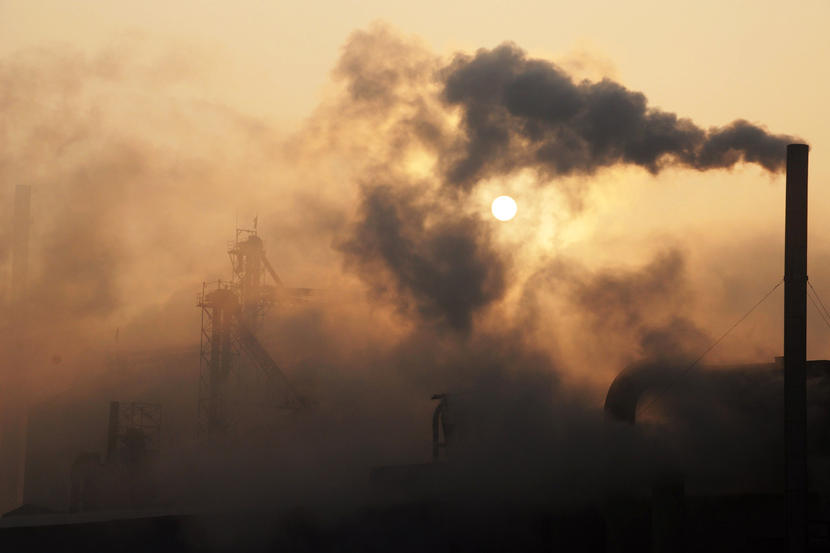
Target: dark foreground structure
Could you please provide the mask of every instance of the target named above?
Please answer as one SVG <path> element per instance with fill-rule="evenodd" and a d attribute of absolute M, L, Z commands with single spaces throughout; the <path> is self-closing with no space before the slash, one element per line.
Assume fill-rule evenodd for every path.
<path fill-rule="evenodd" d="M 298 551 L 344 552 L 427 551 L 444 552 L 461 551 L 605 551 L 604 521 L 598 513 L 575 513 L 554 517 L 542 512 L 513 510 L 504 512 L 499 518 L 475 514 L 472 505 L 466 514 L 446 505 L 416 503 L 378 509 L 371 509 L 334 519 L 323 519 L 299 510 L 278 514 L 255 512 L 226 514 L 133 516 L 101 514 L 85 521 L 63 515 L 39 515 L 44 521 L 36 524 L 31 516 L 15 527 L 7 520 L 0 526 L 4 551 L 114 551 L 135 552 L 158 551 Z"/>

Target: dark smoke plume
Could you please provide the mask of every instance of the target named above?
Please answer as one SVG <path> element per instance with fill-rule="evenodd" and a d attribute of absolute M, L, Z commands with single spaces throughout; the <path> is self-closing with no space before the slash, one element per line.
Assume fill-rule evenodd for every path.
<path fill-rule="evenodd" d="M 402 189 L 381 185 L 364 188 L 360 218 L 355 224 L 351 238 L 340 246 L 348 261 L 356 265 L 367 280 L 373 283 L 377 292 L 384 292 L 388 277 L 392 277 L 394 292 L 403 308 L 411 300 L 422 317 L 428 320 L 442 320 L 458 331 L 469 330 L 475 312 L 502 296 L 505 290 L 505 262 L 490 244 L 488 230 L 478 219 L 467 216 L 453 216 L 438 204 L 418 198 L 414 189 Z"/>
<path fill-rule="evenodd" d="M 643 325 L 647 315 L 660 311 L 661 305 L 670 304 L 670 310 L 678 309 L 685 287 L 685 261 L 683 256 L 677 249 L 658 253 L 652 261 L 638 270 L 605 270 L 571 283 L 573 299 L 582 311 L 592 316 L 596 330 L 605 330 L 637 327 Z"/>
<path fill-rule="evenodd" d="M 314 132 L 324 131 L 306 142 L 347 148 L 353 159 L 364 159 L 366 164 L 355 166 L 355 182 L 372 184 L 360 188 L 363 210 L 339 250 L 346 254 L 347 267 L 355 268 L 374 291 L 394 291 L 384 295 L 402 305 L 414 305 L 412 312 L 431 322 L 442 318 L 450 327 L 467 331 L 475 314 L 504 296 L 506 264 L 489 245 L 487 226 L 458 215 L 468 213 L 475 189 L 481 181 L 529 169 L 554 186 L 566 186 L 560 176 L 592 174 L 604 167 L 630 163 L 656 174 L 668 165 L 698 169 L 729 168 L 740 162 L 756 163 L 770 171 L 781 170 L 789 135 L 771 135 L 764 129 L 741 119 L 707 131 L 688 119 L 649 106 L 646 96 L 608 79 L 578 82 L 550 61 L 532 58 L 512 43 L 468 55 L 459 53 L 448 64 L 418 43 L 381 26 L 351 35 L 333 75 L 343 86 L 340 99 L 316 120 Z M 630 297 L 620 296 L 613 319 L 624 318 L 641 297 L 635 292 Z M 670 271 L 678 268 L 679 257 L 669 255 L 652 269 Z M 644 280 L 633 288 L 661 290 L 665 281 Z M 617 282 L 611 279 L 603 293 L 612 293 Z M 417 181 L 417 191 L 408 190 Z M 388 175 L 405 175 L 391 180 Z"/>
<path fill-rule="evenodd" d="M 645 95 L 610 80 L 576 82 L 560 68 L 548 61 L 529 58 L 515 45 L 507 43 L 492 50 L 479 50 L 475 56 L 458 55 L 443 72 L 445 101 L 462 109 L 464 146 L 447 165 L 446 176 L 450 184 L 469 190 L 480 179 L 525 168 L 533 168 L 548 176 L 591 174 L 600 168 L 618 164 L 633 164 L 657 174 L 665 166 L 680 165 L 700 170 L 731 167 L 741 161 L 755 163 L 774 173 L 783 167 L 785 146 L 796 139 L 785 135 L 771 135 L 763 128 L 740 119 L 724 127 L 704 130 L 690 120 L 649 106 Z"/>
<path fill-rule="evenodd" d="M 98 63 L 78 72 L 62 61 L 26 86 L 29 64 L 0 81 L 19 87 L 0 120 L 18 139 L 0 155 L 0 174 L 6 182 L 29 182 L 55 204 L 38 206 L 39 229 L 33 236 L 33 302 L 41 335 L 32 363 L 33 387 L 46 396 L 77 373 L 93 384 L 73 385 L 98 422 L 103 420 L 109 399 L 146 399 L 164 404 L 168 483 L 163 492 L 173 499 L 234 498 L 235 505 L 310 504 L 356 506 L 371 467 L 429 460 L 431 393 L 459 391 L 474 421 L 467 443 L 471 469 L 458 478 L 499 507 L 501 495 L 531 497 L 555 489 L 557 502 L 587 496 L 603 469 L 604 421 L 579 383 L 600 370 L 619 372 L 622 355 L 671 356 L 683 348 L 698 352 L 696 326 L 674 316 L 684 308 L 686 263 L 671 252 L 636 270 L 582 271 L 560 256 L 555 269 L 539 276 L 534 296 L 526 295 L 537 317 L 518 318 L 510 312 L 510 288 L 522 286 L 510 264 L 521 257 L 476 210 L 470 191 L 479 179 L 529 167 L 551 175 L 586 172 L 621 161 L 655 170 L 672 161 L 698 168 L 774 159 L 777 138 L 745 123 L 708 133 L 667 114 L 646 109 L 644 98 L 608 81 L 576 85 L 550 63 L 529 61 L 513 46 L 458 59 L 442 71 L 440 58 L 386 32 L 357 32 L 347 46 L 336 73 L 347 85 L 333 110 L 322 110 L 287 160 L 274 161 L 274 135 L 236 112 L 188 102 L 137 107 L 128 85 L 102 105 L 97 86 L 135 73 L 131 64 L 96 78 Z M 335 271 L 328 281 L 337 301 L 275 306 L 263 326 L 262 338 L 290 379 L 318 403 L 312 412 L 287 424 L 278 444 L 269 440 L 205 455 L 188 443 L 194 439 L 199 323 L 192 297 L 202 279 L 226 278 L 224 240 L 231 229 L 230 210 L 240 202 L 242 213 L 261 206 L 260 227 L 271 259 L 287 282 L 298 281 L 282 268 L 320 276 L 333 264 L 329 244 L 372 291 L 406 316 L 390 325 L 387 312 Z M 193 346 L 190 362 L 114 371 L 77 353 L 80 335 L 98 351 L 108 348 L 118 324 L 122 342 L 149 348 L 169 343 Z M 516 54 L 465 91 L 461 78 L 479 58 Z M 88 94 L 71 96 L 58 85 L 44 92 L 33 86 L 42 82 L 93 85 Z M 588 110 L 605 96 L 640 104 L 626 112 L 607 99 L 609 113 Z M 149 98 L 164 97 L 157 80 L 134 83 Z M 26 439 L 52 445 L 62 436 L 54 428 Z M 77 454 L 78 437 L 64 431 L 67 456 Z M 102 440 L 101 425 L 78 423 L 87 435 Z M 547 294 L 571 309 L 543 309 Z M 354 193 L 360 206 L 352 225 L 346 228 Z M 629 458 L 642 470 L 642 449 L 631 447 Z M 91 105 L 100 108 L 100 123 L 87 120 Z M 568 366 L 578 369 L 579 382 L 564 378 Z M 518 269 L 534 269 L 548 258 L 541 256 Z M 701 438 L 700 455 L 718 451 Z M 53 352 L 64 357 L 60 366 L 48 364 Z M 52 121 L 51 104 L 67 106 Z M 561 171 L 550 159 L 573 164 Z M 460 106 L 461 126 L 451 115 Z M 663 153 L 648 156 L 646 145 Z M 65 470 L 63 458 L 51 456 Z"/>

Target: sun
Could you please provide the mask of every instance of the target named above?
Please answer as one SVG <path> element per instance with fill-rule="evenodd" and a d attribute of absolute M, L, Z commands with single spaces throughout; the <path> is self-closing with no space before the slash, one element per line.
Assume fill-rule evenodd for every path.
<path fill-rule="evenodd" d="M 493 199 L 491 209 L 492 213 L 495 218 L 501 221 L 509 221 L 516 215 L 517 209 L 517 205 L 514 199 L 509 196 L 503 195 Z"/>

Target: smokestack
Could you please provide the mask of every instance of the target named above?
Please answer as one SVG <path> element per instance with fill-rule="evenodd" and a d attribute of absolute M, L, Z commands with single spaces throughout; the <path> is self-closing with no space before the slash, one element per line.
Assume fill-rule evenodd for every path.
<path fill-rule="evenodd" d="M 809 147 L 804 144 L 789 144 L 787 149 L 785 244 L 785 317 L 784 340 L 786 473 L 786 521 L 788 553 L 805 553 L 807 544 L 807 523 L 806 398 L 806 316 L 807 272 L 807 188 Z"/>

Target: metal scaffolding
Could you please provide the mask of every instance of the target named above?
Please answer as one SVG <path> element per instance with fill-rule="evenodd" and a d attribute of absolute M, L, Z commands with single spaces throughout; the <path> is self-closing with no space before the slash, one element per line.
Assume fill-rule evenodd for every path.
<path fill-rule="evenodd" d="M 201 318 L 199 402 L 199 430 L 202 435 L 224 434 L 237 425 L 242 412 L 257 412 L 252 416 L 259 419 L 263 410 L 299 408 L 302 403 L 279 367 L 259 341 L 257 334 L 261 328 L 264 314 L 274 303 L 278 288 L 287 295 L 308 295 L 307 291 L 297 292 L 293 289 L 285 289 L 266 256 L 263 242 L 257 233 L 255 220 L 254 229 L 237 229 L 235 240 L 229 244 L 228 253 L 232 264 L 233 280 L 204 283 L 198 302 L 202 311 Z M 276 285 L 264 284 L 264 272 L 268 272 Z"/>
<path fill-rule="evenodd" d="M 111 401 L 110 406 L 107 453 L 107 462 L 131 461 L 139 449 L 141 456 L 157 454 L 160 449 L 161 423 L 161 405 L 156 403 L 138 402 L 127 402 Z"/>

